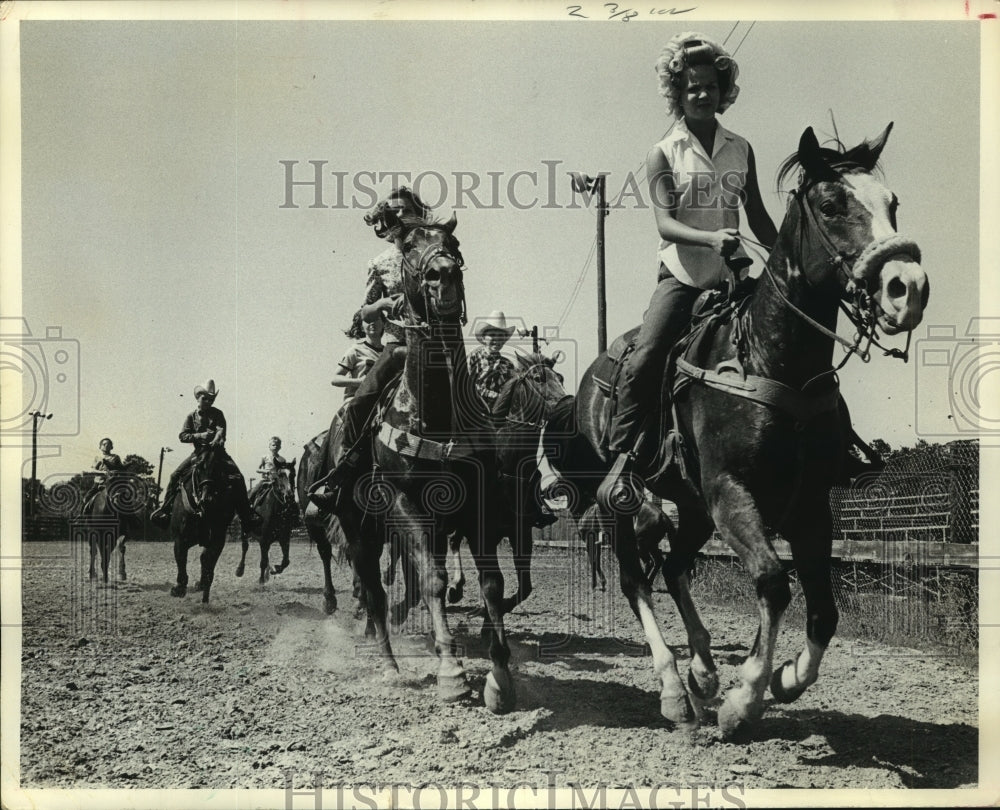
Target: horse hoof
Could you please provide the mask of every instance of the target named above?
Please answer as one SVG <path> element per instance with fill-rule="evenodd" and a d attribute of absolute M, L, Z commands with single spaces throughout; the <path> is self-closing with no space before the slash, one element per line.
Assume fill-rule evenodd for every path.
<path fill-rule="evenodd" d="M 126 573 L 123 569 L 119 574 L 119 580 L 123 582 L 127 581 Z"/>
<path fill-rule="evenodd" d="M 449 604 L 455 604 L 462 600 L 464 593 L 462 586 L 455 587 L 449 586 L 447 592 L 447 599 Z"/>
<path fill-rule="evenodd" d="M 717 715 L 718 724 L 722 738 L 725 740 L 732 740 L 745 726 L 745 719 L 739 711 L 728 699 L 719 708 Z"/>
<path fill-rule="evenodd" d="M 406 600 L 404 600 L 393 605 L 390 612 L 390 622 L 395 626 L 401 626 L 406 620 L 409 614 L 410 606 Z"/>
<path fill-rule="evenodd" d="M 206 604 L 209 603 L 209 594 L 207 590 L 203 592 L 202 598 L 201 600 L 202 604 Z"/>
<path fill-rule="evenodd" d="M 660 710 L 663 717 L 676 726 L 685 726 L 689 727 L 697 724 L 697 716 L 688 696 L 684 691 L 679 694 L 673 694 L 661 693 L 660 700 Z"/>
<path fill-rule="evenodd" d="M 324 610 L 327 615 L 332 615 L 337 609 L 337 599 L 333 596 L 327 596 L 324 601 Z"/>
<path fill-rule="evenodd" d="M 170 588 L 170 595 L 176 597 L 184 597 L 187 591 L 186 586 L 177 585 Z"/>
<path fill-rule="evenodd" d="M 464 699 L 471 694 L 471 690 L 467 683 L 464 673 L 450 676 L 443 676 L 439 675 L 437 679 L 437 689 L 439 698 L 444 702 L 449 703 Z"/>
<path fill-rule="evenodd" d="M 688 674 L 688 689 L 698 700 L 705 701 L 711 700 L 717 694 L 719 685 L 719 680 L 717 671 L 704 672 L 699 674 L 693 669 L 689 669 Z"/>
<path fill-rule="evenodd" d="M 496 714 L 505 714 L 513 710 L 516 704 L 516 699 L 513 681 L 509 672 L 501 670 L 494 670 L 487 674 L 484 692 L 484 703 L 490 712 Z"/>
<path fill-rule="evenodd" d="M 782 674 L 785 668 L 793 668 L 794 672 L 795 662 L 791 660 L 787 660 L 782 666 L 775 669 L 770 680 L 770 690 L 772 695 L 777 702 L 784 703 L 791 703 L 798 699 L 807 689 L 810 683 L 806 683 L 790 688 L 785 688 L 782 683 Z"/>
<path fill-rule="evenodd" d="M 245 568 L 243 564 L 239 564 L 234 575 L 238 578 L 241 578 L 245 572 Z"/>

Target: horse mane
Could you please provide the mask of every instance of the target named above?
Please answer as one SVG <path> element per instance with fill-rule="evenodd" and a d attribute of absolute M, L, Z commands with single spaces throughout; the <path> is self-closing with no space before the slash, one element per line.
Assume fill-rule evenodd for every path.
<path fill-rule="evenodd" d="M 874 172 L 880 169 L 877 157 L 878 153 L 872 147 L 874 142 L 867 139 L 848 150 L 838 137 L 833 140 L 834 148 L 820 146 L 819 155 L 826 165 L 839 175 L 866 172 Z M 802 170 L 803 174 L 798 180 L 798 184 L 801 188 L 807 179 L 798 151 L 787 157 L 778 168 L 776 185 L 779 191 L 787 178 L 797 169 Z"/>

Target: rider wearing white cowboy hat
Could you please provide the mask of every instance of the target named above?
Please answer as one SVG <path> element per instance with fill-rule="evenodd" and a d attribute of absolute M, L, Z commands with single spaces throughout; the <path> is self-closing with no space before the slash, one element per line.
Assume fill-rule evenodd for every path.
<path fill-rule="evenodd" d="M 259 523 L 259 519 L 254 516 L 250 508 L 245 480 L 235 462 L 224 450 L 226 434 L 226 420 L 222 411 L 213 405 L 219 391 L 211 378 L 205 385 L 198 385 L 193 389 L 198 408 L 187 415 L 179 436 L 181 442 L 195 445 L 194 451 L 171 475 L 161 506 L 150 515 L 153 520 L 163 522 L 169 520 L 171 505 L 181 483 L 201 451 L 213 447 L 220 447 L 229 469 L 229 476 L 232 481 L 232 488 L 236 495 L 236 504 L 245 536 Z"/>
<path fill-rule="evenodd" d="M 508 325 L 503 310 L 494 310 L 488 317 L 479 321 L 474 330 L 474 336 L 482 346 L 470 353 L 468 358 L 469 372 L 477 392 L 491 409 L 496 401 L 504 384 L 515 375 L 515 368 L 510 359 L 501 354 L 501 350 L 511 337 L 516 328 L 514 324 Z"/>

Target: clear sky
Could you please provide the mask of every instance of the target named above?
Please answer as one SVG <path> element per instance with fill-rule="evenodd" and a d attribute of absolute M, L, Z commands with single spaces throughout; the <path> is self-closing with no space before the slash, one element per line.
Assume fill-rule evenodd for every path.
<path fill-rule="evenodd" d="M 372 199 L 352 184 L 386 193 L 393 182 L 379 172 L 425 173 L 420 191 L 445 217 L 456 208 L 472 318 L 499 308 L 526 324 L 557 329 L 571 384 L 597 353 L 593 212 L 574 200 L 566 171 L 607 172 L 612 202 L 670 124 L 652 65 L 672 34 L 691 28 L 725 41 L 740 66 L 741 96 L 720 121 L 753 143 L 766 206 L 779 224 L 785 199 L 773 191 L 776 168 L 811 124 L 822 138 L 832 136 L 831 111 L 848 146 L 896 122 L 883 158 L 886 184 L 900 197 L 899 229 L 917 239 L 931 283 L 931 304 L 915 339 L 927 339 L 926 325 L 954 327 L 960 336 L 980 307 L 980 23 L 969 21 L 755 22 L 747 5 L 745 18 L 535 22 L 213 21 L 21 21 L 22 312 L 39 343 L 21 350 L 44 355 L 52 370 L 58 350 L 67 350 L 69 373 L 33 404 L 57 414 L 39 432 L 41 480 L 90 467 L 99 438 L 111 435 L 120 454 L 135 452 L 155 463 L 161 446 L 170 446 L 165 475 L 187 454 L 176 439 L 196 385 L 214 377 L 230 426 L 228 448 L 249 477 L 273 433 L 283 437 L 287 457 L 299 457 L 303 442 L 327 426 L 343 397 L 329 382 L 349 342 L 343 333 L 363 295 L 366 261 L 383 248 L 361 219 Z M 941 371 L 877 356 L 867 365 L 853 359 L 840 376 L 860 434 L 907 446 L 929 430 L 931 440 L 954 438 Z M 656 238 L 652 212 L 632 196 L 606 220 L 609 336 L 638 324 L 656 280 Z M 323 206 L 313 208 L 314 189 L 297 185 L 287 208 L 286 164 L 294 160 L 294 180 L 312 179 L 312 161 L 323 161 Z M 480 207 L 459 193 L 455 172 L 478 178 Z M 602 3 L 581 8 L 597 17 Z M 19 411 L 7 402 L 4 420 Z"/>

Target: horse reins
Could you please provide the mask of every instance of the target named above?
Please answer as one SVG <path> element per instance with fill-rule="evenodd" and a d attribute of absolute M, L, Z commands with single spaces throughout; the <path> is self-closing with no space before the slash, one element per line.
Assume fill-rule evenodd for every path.
<path fill-rule="evenodd" d="M 907 330 L 906 347 L 902 350 L 883 346 L 877 339 L 876 305 L 864 284 L 857 283 L 864 280 L 864 271 L 877 260 L 884 263 L 894 256 L 901 255 L 915 261 L 920 262 L 920 249 L 914 241 L 897 234 L 874 240 L 853 258 L 838 249 L 810 206 L 805 201 L 805 188 L 801 185 L 793 194 L 801 210 L 812 226 L 829 258 L 830 265 L 845 278 L 847 292 L 854 294 L 853 306 L 849 307 L 842 298 L 837 304 L 857 330 L 853 342 L 846 339 L 809 316 L 789 300 L 775 278 L 766 261 L 763 270 L 782 303 L 814 329 L 845 347 L 846 355 L 833 371 L 839 371 L 855 353 L 865 363 L 870 362 L 870 347 L 875 344 L 886 355 L 907 361 L 912 332 Z M 740 233 L 740 239 L 766 249 L 766 246 Z"/>
<path fill-rule="evenodd" d="M 463 267 L 463 262 L 460 255 L 456 255 L 441 243 L 430 243 L 422 250 L 415 264 L 409 260 L 406 253 L 402 251 L 402 262 L 419 280 L 424 304 L 425 318 L 431 312 L 430 297 L 427 283 L 425 278 L 428 264 L 436 258 L 442 256 L 454 260 L 459 268 Z M 460 293 L 461 307 L 460 321 L 463 326 L 467 324 L 467 309 L 464 282 L 459 280 L 458 284 Z M 425 328 L 431 324 L 417 322 L 398 324 L 404 328 Z M 435 230 L 444 230 L 439 227 Z M 431 226 L 421 226 L 430 228 Z"/>

